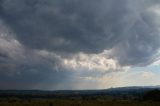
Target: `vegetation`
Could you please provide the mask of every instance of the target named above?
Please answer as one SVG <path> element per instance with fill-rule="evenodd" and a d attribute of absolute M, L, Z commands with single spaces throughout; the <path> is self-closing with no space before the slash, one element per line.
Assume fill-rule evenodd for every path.
<path fill-rule="evenodd" d="M 156 89 L 158 90 L 152 90 L 148 92 L 145 94 L 144 95 L 144 100 L 149 100 L 156 101 L 160 101 L 160 90 Z"/>
<path fill-rule="evenodd" d="M 48 99 L 36 99 L 28 100 L 30 99 L 26 100 L 16 99 L 11 99 L 9 100 L 1 100 L 0 102 L 0 106 L 160 106 L 160 102 L 146 101 L 137 101 L 121 100 L 105 100 L 101 99 L 93 100 L 79 100 L 63 99 L 64 100 L 60 99 L 59 100 L 53 99 L 54 100 Z"/>
<path fill-rule="evenodd" d="M 108 92 L 104 91 L 61 91 L 51 92 L 33 91 L 0 91 L 0 106 L 160 106 L 160 90 L 145 90 L 136 89 L 132 90 L 112 90 Z"/>

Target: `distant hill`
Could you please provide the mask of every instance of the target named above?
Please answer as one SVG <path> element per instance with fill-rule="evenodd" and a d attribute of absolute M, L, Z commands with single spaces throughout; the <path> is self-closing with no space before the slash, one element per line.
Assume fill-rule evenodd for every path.
<path fill-rule="evenodd" d="M 142 98 L 143 94 L 147 92 L 155 89 L 159 89 L 160 91 L 160 86 L 145 86 L 143 87 L 139 86 L 135 86 L 133 87 L 124 87 L 114 88 L 99 90 L 66 90 L 52 91 L 34 90 L 0 90 L 0 98 L 16 97 L 19 98 L 62 98 L 83 97 L 89 97 L 102 96 L 106 96 L 116 98 L 132 98 L 130 99 Z"/>

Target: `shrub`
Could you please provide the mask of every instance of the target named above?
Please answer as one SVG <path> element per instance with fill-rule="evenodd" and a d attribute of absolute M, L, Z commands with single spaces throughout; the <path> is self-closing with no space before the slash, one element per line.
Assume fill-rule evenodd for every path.
<path fill-rule="evenodd" d="M 153 90 L 145 93 L 143 99 L 146 100 L 159 101 L 160 101 L 160 90 L 156 89 L 158 90 Z"/>

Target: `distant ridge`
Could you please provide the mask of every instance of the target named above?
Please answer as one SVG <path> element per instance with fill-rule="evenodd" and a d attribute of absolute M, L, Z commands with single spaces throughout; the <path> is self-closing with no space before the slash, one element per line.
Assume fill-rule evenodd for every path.
<path fill-rule="evenodd" d="M 131 86 L 129 87 L 121 87 L 113 88 L 98 90 L 58 90 L 54 91 L 40 90 L 0 90 L 0 98 L 16 97 L 19 98 L 64 98 L 77 97 L 100 96 L 104 96 L 117 97 L 115 98 L 120 97 L 118 98 L 125 97 L 129 98 L 133 97 L 136 98 L 140 97 L 146 92 L 151 90 L 158 89 L 160 90 L 160 86 Z"/>
<path fill-rule="evenodd" d="M 41 92 L 52 92 L 65 91 L 95 91 L 106 90 L 119 89 L 138 89 L 145 88 L 146 89 L 147 88 L 160 89 L 160 85 L 155 85 L 157 86 L 132 86 L 120 87 L 116 87 L 104 89 L 93 89 L 81 90 L 83 89 L 79 90 L 68 90 L 70 89 L 66 90 L 68 89 L 64 90 L 49 90 L 35 89 L 0 89 L 0 91 L 28 91 L 26 92 L 30 91 Z"/>
<path fill-rule="evenodd" d="M 112 89 L 125 89 L 123 90 L 128 89 L 144 89 L 142 88 L 147 89 L 147 88 L 150 89 L 148 88 L 156 89 L 160 89 L 160 85 L 155 85 L 157 86 L 134 86 L 122 87 L 110 88 L 109 87 L 110 91 Z"/>

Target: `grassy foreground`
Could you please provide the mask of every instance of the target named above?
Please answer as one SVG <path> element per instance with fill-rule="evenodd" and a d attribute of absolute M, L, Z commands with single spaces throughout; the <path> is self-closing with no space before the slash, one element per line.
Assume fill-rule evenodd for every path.
<path fill-rule="evenodd" d="M 56 100 L 48 99 L 31 99 L 27 100 L 17 99 L 3 99 L 5 100 L 0 100 L 0 106 L 160 106 L 160 102 L 146 101 L 139 101 L 123 100 L 79 100 L 63 99 Z"/>

